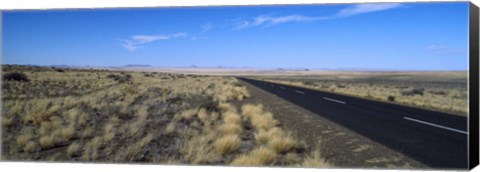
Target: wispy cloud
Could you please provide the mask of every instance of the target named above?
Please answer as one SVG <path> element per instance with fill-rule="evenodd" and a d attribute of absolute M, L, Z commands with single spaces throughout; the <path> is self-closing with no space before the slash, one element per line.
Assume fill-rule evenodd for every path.
<path fill-rule="evenodd" d="M 209 38 L 204 36 L 203 36 L 199 35 L 201 36 L 194 36 L 190 37 L 190 39 L 188 40 L 192 41 L 203 40 Z"/>
<path fill-rule="evenodd" d="M 404 6 L 400 3 L 376 3 L 372 4 L 358 4 L 344 9 L 340 11 L 336 14 L 336 17 L 344 17 L 357 15 L 361 14 L 388 10 L 396 8 L 403 7 Z"/>
<path fill-rule="evenodd" d="M 187 33 L 181 32 L 179 32 L 174 34 L 168 35 L 135 35 L 133 36 L 129 39 L 125 40 L 121 40 L 122 42 L 122 47 L 123 47 L 128 50 L 128 51 L 133 52 L 140 48 L 142 48 L 140 45 L 162 40 L 167 40 L 175 38 L 182 38 L 187 36 Z"/>
<path fill-rule="evenodd" d="M 238 29 L 243 29 L 258 26 L 269 26 L 286 23 L 293 22 L 309 22 L 321 20 L 325 20 L 344 17 L 348 17 L 361 14 L 374 12 L 388 10 L 396 8 L 403 7 L 403 5 L 399 3 L 376 3 L 374 4 L 360 4 L 351 6 L 341 10 L 334 14 L 329 16 L 311 16 L 295 15 L 279 16 L 261 15 L 256 17 L 251 20 L 245 20 L 238 22 L 235 28 Z"/>
<path fill-rule="evenodd" d="M 455 48 L 443 45 L 433 44 L 429 45 L 428 45 L 424 48 L 433 53 L 440 54 L 450 54 L 463 53 L 467 51 L 464 49 Z"/>
<path fill-rule="evenodd" d="M 293 22 L 306 22 L 326 19 L 328 18 L 322 17 L 311 17 L 299 15 L 278 16 L 277 17 L 266 15 L 262 15 L 257 17 L 256 17 L 252 20 L 248 21 L 246 20 L 239 23 L 236 28 L 238 29 L 242 29 L 250 27 L 261 26 L 261 25 L 265 26 L 269 26 L 286 23 Z"/>
<path fill-rule="evenodd" d="M 207 23 L 201 26 L 202 33 L 209 31 L 213 28 L 212 24 L 211 23 Z"/>
<path fill-rule="evenodd" d="M 426 46 L 426 49 L 434 51 L 443 51 L 448 49 L 448 47 L 443 45 L 437 45 L 434 44 Z"/>

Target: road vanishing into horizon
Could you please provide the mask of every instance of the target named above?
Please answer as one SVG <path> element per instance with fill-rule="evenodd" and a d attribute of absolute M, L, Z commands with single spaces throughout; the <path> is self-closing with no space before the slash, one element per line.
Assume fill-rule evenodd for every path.
<path fill-rule="evenodd" d="M 335 123 L 402 154 L 408 157 L 433 168 L 467 169 L 468 165 L 467 141 L 468 135 L 466 117 L 399 105 L 326 92 L 304 88 L 250 79 L 241 77 L 237 78 L 315 113 Z"/>

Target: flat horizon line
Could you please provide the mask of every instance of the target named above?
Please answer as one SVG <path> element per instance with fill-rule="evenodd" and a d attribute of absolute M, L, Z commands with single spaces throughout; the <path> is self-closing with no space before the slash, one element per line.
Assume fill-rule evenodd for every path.
<path fill-rule="evenodd" d="M 226 66 L 219 65 L 213 66 L 199 66 L 195 65 L 183 66 L 162 66 L 150 65 L 138 64 L 116 65 L 111 66 L 97 65 L 67 65 L 63 64 L 59 65 L 46 65 L 24 64 L 0 64 L 3 65 L 28 66 L 51 67 L 74 68 L 80 68 L 84 69 L 89 68 L 114 68 L 112 69 L 132 68 L 169 69 L 230 69 L 234 70 L 235 69 L 240 70 L 244 69 L 255 70 L 281 71 L 306 71 L 304 72 L 313 71 L 352 71 L 375 72 L 410 72 L 408 71 L 417 72 L 468 72 L 468 69 L 425 69 L 405 69 L 383 68 L 372 68 L 350 67 L 328 68 L 325 67 L 321 68 L 295 67 L 254 67 L 242 66 L 244 67 Z"/>

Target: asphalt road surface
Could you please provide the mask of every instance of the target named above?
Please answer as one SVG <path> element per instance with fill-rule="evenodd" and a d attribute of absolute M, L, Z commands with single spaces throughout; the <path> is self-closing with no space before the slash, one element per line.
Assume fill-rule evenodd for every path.
<path fill-rule="evenodd" d="M 303 88 L 267 82 L 238 77 L 238 78 L 275 95 L 320 115 L 329 120 L 345 127 L 363 136 L 388 147 L 422 163 L 433 168 L 441 168 L 466 169 L 468 164 L 467 149 L 467 118 L 465 117 L 398 105 L 325 92 Z"/>

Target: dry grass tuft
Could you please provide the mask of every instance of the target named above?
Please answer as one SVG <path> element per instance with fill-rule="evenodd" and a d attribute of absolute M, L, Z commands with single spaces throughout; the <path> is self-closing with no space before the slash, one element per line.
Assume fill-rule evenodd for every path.
<path fill-rule="evenodd" d="M 228 111 L 224 113 L 223 114 L 223 120 L 225 123 L 234 124 L 241 124 L 242 120 L 240 116 L 237 114 L 233 112 L 229 111 Z"/>
<path fill-rule="evenodd" d="M 251 118 L 253 115 L 257 115 L 262 113 L 263 111 L 263 105 L 260 104 L 256 105 L 250 104 L 246 104 L 244 105 L 243 105 L 241 109 L 242 109 L 242 115 L 246 116 Z"/>
<path fill-rule="evenodd" d="M 189 109 L 184 111 L 179 114 L 180 115 L 175 117 L 177 117 L 177 120 L 190 120 L 196 116 L 198 111 L 199 110 L 195 108 L 193 109 Z"/>
<path fill-rule="evenodd" d="M 213 146 L 218 154 L 223 155 L 230 153 L 236 150 L 240 147 L 241 141 L 237 135 L 227 135 L 220 138 L 213 143 Z"/>
<path fill-rule="evenodd" d="M 276 126 L 278 122 L 271 116 L 273 116 L 270 112 L 266 112 L 262 114 L 252 115 L 250 119 L 251 119 L 252 125 L 254 125 L 256 128 L 261 129 L 267 130 Z"/>
<path fill-rule="evenodd" d="M 251 157 L 256 159 L 263 164 L 268 164 L 272 163 L 275 159 L 276 155 L 272 150 L 266 147 L 260 147 L 253 149 L 250 153 Z"/>
<path fill-rule="evenodd" d="M 81 136 L 82 138 L 86 138 L 90 137 L 94 134 L 95 130 L 93 127 L 88 127 L 84 128 L 82 133 Z"/>
<path fill-rule="evenodd" d="M 67 140 L 71 139 L 74 136 L 75 132 L 75 128 L 71 126 L 63 129 L 62 128 L 62 133 L 63 139 Z"/>
<path fill-rule="evenodd" d="M 104 130 L 104 134 L 103 139 L 105 143 L 109 143 L 115 136 L 114 125 L 110 123 L 109 122 L 106 126 L 105 124 Z"/>
<path fill-rule="evenodd" d="M 273 114 L 269 112 L 264 112 L 263 109 L 263 105 L 259 104 L 257 105 L 247 104 L 242 106 L 242 115 L 246 116 L 246 117 L 250 118 L 252 124 L 258 129 L 262 129 L 267 130 L 276 126 L 279 123 L 273 118 Z"/>
<path fill-rule="evenodd" d="M 200 108 L 198 112 L 198 117 L 203 123 L 207 123 L 209 121 L 209 117 L 205 108 Z"/>
<path fill-rule="evenodd" d="M 218 120 L 220 116 L 219 113 L 215 112 L 211 112 L 210 116 L 210 120 L 213 121 L 214 121 Z"/>
<path fill-rule="evenodd" d="M 13 119 L 11 117 L 3 116 L 2 117 L 2 126 L 7 127 L 7 128 L 11 126 L 13 123 Z"/>
<path fill-rule="evenodd" d="M 91 143 L 86 143 L 88 144 L 84 145 L 84 151 L 83 151 L 81 159 L 85 161 L 87 161 L 91 160 L 91 154 L 93 150 L 93 146 L 92 148 Z"/>
<path fill-rule="evenodd" d="M 245 155 L 241 155 L 235 159 L 231 162 L 231 165 L 240 166 L 252 166 L 269 165 L 273 163 L 276 157 L 276 153 L 268 147 L 263 146 L 253 149 L 252 151 Z"/>
<path fill-rule="evenodd" d="M 171 122 L 167 125 L 166 129 L 166 133 L 169 134 L 171 134 L 175 132 L 176 127 L 176 123 L 175 122 Z"/>
<path fill-rule="evenodd" d="M 23 134 L 17 137 L 16 142 L 19 147 L 22 147 L 26 145 L 28 141 L 30 141 L 33 137 L 33 133 L 23 133 Z"/>
<path fill-rule="evenodd" d="M 75 126 L 75 125 L 77 122 L 79 115 L 80 113 L 81 115 L 81 111 L 77 108 L 72 108 L 74 109 L 71 109 L 67 111 L 68 121 L 69 122 L 71 126 Z"/>
<path fill-rule="evenodd" d="M 279 138 L 284 137 L 284 133 L 283 132 L 280 128 L 276 127 L 272 128 L 267 131 L 263 130 L 259 130 L 255 135 L 255 140 L 256 138 L 257 143 L 262 144 L 267 144 L 269 141 L 274 139 L 275 138 Z"/>
<path fill-rule="evenodd" d="M 209 134 L 202 135 L 191 139 L 184 145 L 183 145 L 182 149 L 184 156 L 185 159 L 194 164 L 208 164 L 212 162 L 218 161 L 222 157 L 218 154 L 217 154 L 210 143 L 215 137 L 215 133 L 207 133 Z"/>
<path fill-rule="evenodd" d="M 51 132 L 52 128 L 52 123 L 50 122 L 42 122 L 40 127 L 39 130 L 39 134 L 42 136 L 48 135 Z"/>
<path fill-rule="evenodd" d="M 221 109 L 222 111 L 229 112 L 237 112 L 237 108 L 233 105 L 229 103 L 224 102 L 220 102 L 218 106 L 220 110 Z"/>
<path fill-rule="evenodd" d="M 24 151 L 30 153 L 34 152 L 38 147 L 37 143 L 33 141 L 28 141 L 24 147 L 23 148 Z"/>
<path fill-rule="evenodd" d="M 221 125 L 218 128 L 218 129 L 222 134 L 227 135 L 233 134 L 236 135 L 240 134 L 242 131 L 242 129 L 239 124 L 231 123 L 225 123 Z"/>
<path fill-rule="evenodd" d="M 296 141 L 288 137 L 277 137 L 270 141 L 269 141 L 268 145 L 275 151 L 278 153 L 283 153 L 288 151 L 295 147 L 297 145 Z"/>
<path fill-rule="evenodd" d="M 43 149 L 48 148 L 50 148 L 54 146 L 54 145 L 60 141 L 60 139 L 54 136 L 44 136 L 40 137 L 39 141 L 40 145 Z"/>
<path fill-rule="evenodd" d="M 314 151 L 313 154 L 304 159 L 304 161 L 298 166 L 305 167 L 310 167 L 325 168 L 332 167 L 332 165 L 328 163 L 325 159 L 321 157 L 319 149 L 317 148 L 318 149 Z"/>
<path fill-rule="evenodd" d="M 230 163 L 230 165 L 237 166 L 257 166 L 264 165 L 256 159 L 252 158 L 248 155 L 240 155 Z"/>
<path fill-rule="evenodd" d="M 69 146 L 67 149 L 67 155 L 70 157 L 74 157 L 79 155 L 81 146 L 80 143 L 76 142 L 75 142 L 70 145 Z"/>

